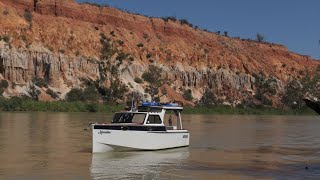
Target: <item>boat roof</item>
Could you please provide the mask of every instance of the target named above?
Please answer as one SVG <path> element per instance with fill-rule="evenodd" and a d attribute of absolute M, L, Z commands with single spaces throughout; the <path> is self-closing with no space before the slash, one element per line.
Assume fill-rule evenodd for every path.
<path fill-rule="evenodd" d="M 179 104 L 168 103 L 170 104 L 153 103 L 155 102 L 151 103 L 147 102 L 148 103 L 142 103 L 142 105 L 137 107 L 139 108 L 138 109 L 129 111 L 121 111 L 116 113 L 130 113 L 139 114 L 150 113 L 150 112 L 154 113 L 158 113 L 162 112 L 162 110 L 182 111 L 183 109 L 183 107 L 178 105 Z"/>
<path fill-rule="evenodd" d="M 166 103 L 150 102 L 144 102 L 144 104 L 143 102 L 141 106 L 138 107 L 153 108 L 161 109 L 170 110 L 183 110 L 183 107 L 178 104 L 174 103 Z"/>

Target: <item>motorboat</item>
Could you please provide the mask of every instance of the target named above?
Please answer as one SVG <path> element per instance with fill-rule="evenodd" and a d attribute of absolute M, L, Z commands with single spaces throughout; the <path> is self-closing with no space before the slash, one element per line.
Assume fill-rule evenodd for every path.
<path fill-rule="evenodd" d="M 183 128 L 181 113 L 183 111 L 183 107 L 172 103 L 168 104 L 154 103 L 146 102 L 134 109 L 115 113 L 111 123 L 98 124 L 98 123 L 91 124 L 92 130 L 92 153 L 101 153 L 110 151 L 145 150 L 160 150 L 176 148 L 189 146 L 190 132 L 184 129 Z"/>
<path fill-rule="evenodd" d="M 302 100 L 304 100 L 307 106 L 319 114 L 320 114 L 320 102 L 318 101 L 308 99 L 310 98 L 305 98 Z"/>

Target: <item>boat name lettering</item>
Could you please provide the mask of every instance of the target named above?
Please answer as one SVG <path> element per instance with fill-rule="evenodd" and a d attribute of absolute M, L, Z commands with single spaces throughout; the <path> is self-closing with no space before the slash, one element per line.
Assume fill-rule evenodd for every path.
<path fill-rule="evenodd" d="M 183 135 L 183 138 L 188 138 L 188 135 Z"/>
<path fill-rule="evenodd" d="M 97 133 L 101 135 L 106 134 L 110 134 L 112 132 L 108 131 L 105 131 L 101 130 Z"/>

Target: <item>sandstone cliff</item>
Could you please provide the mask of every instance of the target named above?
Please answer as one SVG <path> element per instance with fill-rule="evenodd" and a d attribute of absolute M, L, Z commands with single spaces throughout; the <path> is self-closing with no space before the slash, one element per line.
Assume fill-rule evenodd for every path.
<path fill-rule="evenodd" d="M 27 94 L 27 86 L 31 79 L 35 76 L 49 80 L 50 88 L 58 92 L 61 99 L 71 88 L 81 87 L 84 79 L 96 80 L 100 78 L 102 72 L 99 68 L 101 44 L 100 37 L 103 32 L 117 47 L 119 51 L 130 54 L 132 59 L 120 65 L 120 79 L 132 90 L 144 91 L 146 84 L 139 84 L 134 81 L 134 77 L 141 77 L 142 73 L 147 70 L 149 64 L 155 64 L 163 69 L 163 75 L 167 80 L 167 95 L 161 98 L 165 101 L 177 100 L 187 102 L 179 95 L 186 89 L 191 89 L 195 102 L 201 99 L 206 88 L 213 89 L 219 99 L 225 103 L 238 104 L 251 97 L 256 93 L 255 78 L 254 74 L 262 73 L 275 80 L 277 88 L 277 94 L 267 94 L 275 107 L 280 105 L 280 96 L 287 81 L 294 77 L 301 77 L 308 71 L 312 73 L 320 63 L 307 56 L 289 52 L 287 48 L 281 45 L 244 40 L 237 38 L 226 37 L 196 29 L 176 21 L 165 21 L 160 19 L 131 14 L 109 7 L 97 7 L 84 4 L 78 4 L 72 1 L 56 0 L 40 0 L 35 4 L 33 0 L 0 0 L 0 42 L 0 70 L 1 78 L 8 80 L 12 86 L 3 94 L 7 96 L 13 96 Z M 32 19 L 26 18 L 26 12 L 32 12 Z M 43 96 L 43 100 L 49 100 L 48 96 Z M 39 88 L 45 95 L 45 88 Z"/>

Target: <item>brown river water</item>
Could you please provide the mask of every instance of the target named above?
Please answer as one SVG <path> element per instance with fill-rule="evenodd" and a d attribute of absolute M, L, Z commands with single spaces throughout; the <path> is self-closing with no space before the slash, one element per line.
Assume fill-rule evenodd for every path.
<path fill-rule="evenodd" d="M 237 116 L 201 115 L 183 115 L 184 127 L 191 131 L 190 147 L 184 148 L 160 151 L 115 152 L 100 154 L 91 154 L 91 131 L 82 130 L 91 122 L 103 122 L 110 121 L 111 115 L 90 113 L 0 113 L 0 179 L 16 180 L 21 179 L 31 180 L 44 179 L 52 180 L 69 179 L 157 179 L 217 179 L 221 180 L 240 179 L 320 179 L 320 116 Z"/>

